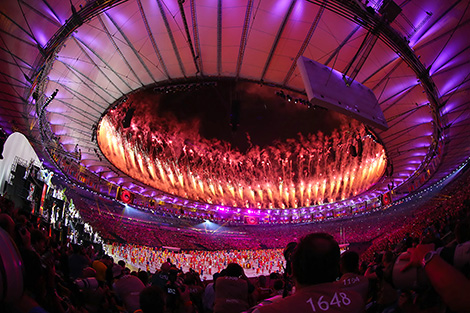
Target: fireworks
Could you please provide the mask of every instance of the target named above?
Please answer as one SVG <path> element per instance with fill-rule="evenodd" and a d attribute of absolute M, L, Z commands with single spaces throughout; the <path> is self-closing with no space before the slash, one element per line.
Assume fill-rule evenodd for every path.
<path fill-rule="evenodd" d="M 370 188 L 383 175 L 387 163 L 383 146 L 374 141 L 358 123 L 344 125 L 329 136 L 322 134 L 299 135 L 285 141 L 278 141 L 262 149 L 255 144 L 243 153 L 232 147 L 229 143 L 214 139 L 207 140 L 189 128 L 180 128 L 156 127 L 151 130 L 142 130 L 137 127 L 123 129 L 119 122 L 119 117 L 109 114 L 101 121 L 97 138 L 104 155 L 121 170 L 131 177 L 159 190 L 180 197 L 206 203 L 237 207 L 256 208 L 261 209 L 305 207 L 342 200 L 359 194 Z M 360 146 L 360 152 L 355 155 L 350 152 L 352 146 Z"/>

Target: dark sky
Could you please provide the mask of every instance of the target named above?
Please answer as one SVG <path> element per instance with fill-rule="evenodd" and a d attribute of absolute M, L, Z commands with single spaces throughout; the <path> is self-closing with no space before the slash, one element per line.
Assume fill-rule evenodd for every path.
<path fill-rule="evenodd" d="M 134 118 L 151 124 L 158 121 L 152 121 L 157 116 L 172 120 L 181 125 L 190 124 L 194 125 L 194 121 L 198 120 L 199 130 L 201 136 L 207 139 L 217 139 L 230 142 L 232 147 L 236 147 L 243 153 L 249 146 L 247 133 L 253 144 L 262 147 L 272 144 L 276 140 L 284 141 L 289 138 L 295 138 L 299 132 L 303 134 L 322 132 L 326 135 L 330 134 L 333 129 L 338 127 L 345 117 L 337 113 L 319 108 L 308 108 L 304 105 L 288 101 L 275 94 L 281 89 L 256 83 L 246 82 L 223 81 L 214 86 L 204 86 L 196 90 L 164 94 L 151 89 L 134 96 L 137 109 Z M 302 98 L 300 94 L 284 91 L 293 97 Z M 239 122 L 236 129 L 231 125 L 234 120 Z"/>

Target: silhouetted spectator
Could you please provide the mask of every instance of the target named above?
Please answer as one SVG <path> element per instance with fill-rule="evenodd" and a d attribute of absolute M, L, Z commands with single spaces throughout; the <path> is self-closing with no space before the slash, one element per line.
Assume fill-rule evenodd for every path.
<path fill-rule="evenodd" d="M 69 274 L 71 279 L 73 280 L 82 276 L 82 273 L 83 269 L 91 265 L 89 258 L 85 255 L 83 246 L 82 246 L 75 244 L 73 246 L 73 252 L 69 257 Z"/>
<path fill-rule="evenodd" d="M 117 274 L 119 273 L 118 269 L 116 272 L 115 281 L 113 285 L 113 289 L 115 293 L 122 302 L 124 306 L 128 312 L 134 312 L 140 308 L 139 299 L 140 292 L 146 287 L 139 278 L 135 276 L 128 274 L 124 271 L 120 265 L 116 265 L 112 268 L 114 272 L 114 267 L 121 268 L 121 274 Z"/>
<path fill-rule="evenodd" d="M 139 297 L 140 309 L 144 313 L 161 313 L 165 312 L 165 294 L 162 289 L 156 286 L 149 286 L 142 290 Z"/>
<path fill-rule="evenodd" d="M 343 284 L 344 288 L 353 290 L 357 292 L 362 296 L 364 301 L 366 302 L 368 298 L 369 288 L 369 280 L 359 273 L 359 256 L 356 252 L 352 251 L 346 251 L 341 255 L 340 262 L 340 271 L 342 275 L 339 280 L 340 283 Z"/>
<path fill-rule="evenodd" d="M 339 274 L 339 268 L 340 252 L 338 244 L 331 235 L 324 233 L 314 233 L 302 238 L 296 247 L 292 255 L 292 268 L 295 287 L 295 292 L 291 295 L 276 302 L 256 308 L 255 312 L 267 313 L 276 312 L 318 312 L 322 311 L 335 312 L 365 312 L 365 305 L 361 295 L 354 291 L 343 288 L 336 280 Z"/>
<path fill-rule="evenodd" d="M 238 313 L 248 309 L 250 307 L 251 299 L 250 300 L 251 294 L 254 290 L 254 286 L 249 282 L 242 267 L 236 263 L 229 263 L 225 271 L 217 280 L 215 290 L 214 313 Z"/>

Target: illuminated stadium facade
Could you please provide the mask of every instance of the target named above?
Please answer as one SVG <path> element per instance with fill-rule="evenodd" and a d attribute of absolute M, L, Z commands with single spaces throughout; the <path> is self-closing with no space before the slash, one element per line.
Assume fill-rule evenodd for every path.
<path fill-rule="evenodd" d="M 466 161 L 470 154 L 467 142 L 469 73 L 468 4 L 459 1 L 443 5 L 440 1 L 415 1 L 398 5 L 390 1 L 304 1 L 164 1 L 160 0 L 98 1 L 45 1 L 38 3 L 5 3 L 1 5 L 2 25 L 2 127 L 9 132 L 20 131 L 28 137 L 49 166 L 67 183 L 76 185 L 107 198 L 114 198 L 150 212 L 170 212 L 190 218 L 253 223 L 295 223 L 347 216 L 385 205 L 438 181 Z M 343 74 L 345 86 L 358 82 L 373 91 L 388 126 L 381 128 L 323 107 L 309 96 L 297 62 L 302 56 L 320 63 Z"/>

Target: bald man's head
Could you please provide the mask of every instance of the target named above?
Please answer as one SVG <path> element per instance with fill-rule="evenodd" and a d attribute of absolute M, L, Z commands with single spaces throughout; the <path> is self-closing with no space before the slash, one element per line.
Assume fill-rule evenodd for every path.
<path fill-rule="evenodd" d="M 297 282 L 302 285 L 311 285 L 335 281 L 339 274 L 339 269 L 340 251 L 339 246 L 335 239 L 330 235 L 326 233 L 313 233 L 306 236 L 301 239 L 293 253 L 292 259 L 293 275 Z"/>

